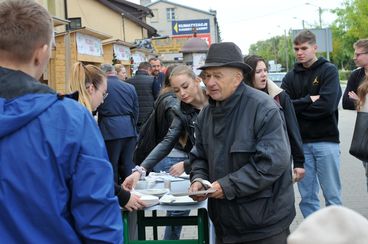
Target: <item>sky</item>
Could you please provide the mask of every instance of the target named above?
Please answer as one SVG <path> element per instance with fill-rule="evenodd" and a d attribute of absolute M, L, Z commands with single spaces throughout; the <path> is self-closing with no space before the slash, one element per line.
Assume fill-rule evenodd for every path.
<path fill-rule="evenodd" d="M 344 0 L 322 0 L 318 1 L 314 0 L 259 0 L 253 1 L 237 0 L 170 0 L 168 1 L 195 8 L 206 11 L 212 9 L 217 11 L 217 17 L 221 33 L 222 41 L 228 41 L 236 43 L 242 50 L 243 54 L 247 54 L 251 44 L 255 44 L 257 41 L 266 40 L 274 36 L 283 35 L 287 32 L 293 29 L 302 29 L 302 24 L 304 19 L 305 29 L 319 24 L 319 6 L 322 10 L 322 27 L 325 27 L 336 19 L 336 16 L 329 11 L 332 9 L 341 8 Z M 139 0 L 129 0 L 135 3 L 139 4 Z"/>

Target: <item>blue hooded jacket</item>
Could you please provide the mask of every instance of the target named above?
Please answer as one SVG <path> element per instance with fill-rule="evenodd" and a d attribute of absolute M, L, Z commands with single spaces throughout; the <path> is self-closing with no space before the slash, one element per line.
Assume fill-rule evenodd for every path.
<path fill-rule="evenodd" d="M 0 235 L 2 243 L 123 243 L 123 226 L 117 198 L 114 196 L 112 168 L 109 162 L 103 140 L 96 123 L 90 113 L 81 105 L 71 99 L 59 97 L 55 92 L 24 73 L 7 69 L 0 67 Z"/>

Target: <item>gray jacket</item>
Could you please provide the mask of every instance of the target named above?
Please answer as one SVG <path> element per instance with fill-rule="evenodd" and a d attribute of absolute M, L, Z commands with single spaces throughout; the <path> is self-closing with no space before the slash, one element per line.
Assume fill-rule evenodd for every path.
<path fill-rule="evenodd" d="M 291 173 L 291 154 L 285 126 L 282 121 L 280 109 L 268 95 L 249 87 L 242 83 L 231 97 L 221 103 L 210 100 L 210 105 L 203 109 L 198 118 L 196 129 L 196 143 L 190 155 L 192 169 L 191 180 L 198 178 L 206 179 L 211 182 L 218 181 L 224 191 L 225 199 L 214 199 L 210 198 L 208 204 L 209 214 L 215 226 L 217 236 L 224 242 L 238 242 L 256 240 L 266 238 L 279 233 L 288 228 L 295 216 L 294 197 Z"/>

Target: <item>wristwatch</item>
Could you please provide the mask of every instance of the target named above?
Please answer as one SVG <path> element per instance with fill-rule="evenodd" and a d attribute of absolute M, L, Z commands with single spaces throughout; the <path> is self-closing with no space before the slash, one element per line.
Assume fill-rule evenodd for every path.
<path fill-rule="evenodd" d="M 142 166 L 137 166 L 139 165 L 135 166 L 132 170 L 132 173 L 137 172 L 141 173 L 140 174 L 140 178 L 141 180 L 145 179 L 146 173 L 145 167 L 144 169 Z"/>

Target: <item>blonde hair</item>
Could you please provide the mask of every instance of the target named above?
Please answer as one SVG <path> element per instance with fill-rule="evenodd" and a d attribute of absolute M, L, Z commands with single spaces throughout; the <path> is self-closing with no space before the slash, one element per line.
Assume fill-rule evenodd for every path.
<path fill-rule="evenodd" d="M 120 64 L 115 64 L 114 66 L 117 73 L 119 73 L 122 69 L 126 70 L 124 65 Z"/>
<path fill-rule="evenodd" d="M 79 102 L 83 105 L 90 111 L 92 111 L 91 97 L 87 90 L 89 86 L 93 85 L 97 89 L 106 77 L 105 73 L 99 68 L 93 65 L 85 65 L 81 62 L 76 62 L 72 68 L 72 75 L 70 84 L 68 92 L 79 91 Z"/>
<path fill-rule="evenodd" d="M 359 86 L 357 90 L 358 99 L 357 106 L 357 111 L 361 111 L 360 110 L 365 103 L 366 101 L 366 94 L 368 94 L 368 77 L 366 77 L 362 83 Z"/>
<path fill-rule="evenodd" d="M 170 75 L 169 77 L 170 81 L 172 77 L 185 74 L 186 75 L 194 80 L 195 79 L 198 77 L 196 75 L 190 67 L 186 65 L 181 64 L 179 65 L 178 65 L 172 70 Z"/>

